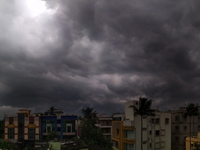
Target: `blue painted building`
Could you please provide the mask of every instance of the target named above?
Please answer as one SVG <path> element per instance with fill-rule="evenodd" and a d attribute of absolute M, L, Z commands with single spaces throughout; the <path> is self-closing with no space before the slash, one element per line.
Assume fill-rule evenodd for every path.
<path fill-rule="evenodd" d="M 77 137 L 77 130 L 76 126 L 77 122 L 76 124 L 77 120 L 77 116 L 61 116 L 61 139 L 69 139 L 75 137 Z"/>
<path fill-rule="evenodd" d="M 61 137 L 61 139 L 69 139 L 77 136 L 77 125 L 76 127 L 77 121 L 77 116 L 64 116 L 60 115 L 62 116 L 41 116 L 41 125 L 40 130 L 41 136 L 41 140 L 46 139 L 47 135 L 51 132 L 60 133 Z"/>

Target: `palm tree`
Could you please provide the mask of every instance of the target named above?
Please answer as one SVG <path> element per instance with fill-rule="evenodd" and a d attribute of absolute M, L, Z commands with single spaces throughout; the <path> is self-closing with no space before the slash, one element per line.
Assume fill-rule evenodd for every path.
<path fill-rule="evenodd" d="M 57 115 L 55 113 L 55 109 L 52 105 L 52 107 L 49 107 L 51 108 L 44 113 L 46 115 Z"/>
<path fill-rule="evenodd" d="M 132 105 L 128 106 L 134 110 L 134 114 L 135 116 L 140 115 L 141 117 L 141 150 L 143 150 L 143 141 L 142 143 L 143 137 L 142 131 L 143 125 L 143 117 L 146 116 L 155 116 L 155 110 L 151 109 L 152 101 L 153 100 L 147 100 L 149 99 L 145 98 L 140 97 L 139 100 L 139 108 L 135 107 L 137 106 Z"/>
<path fill-rule="evenodd" d="M 190 150 L 191 150 L 191 117 L 194 116 L 198 115 L 199 114 L 198 111 L 198 106 L 194 106 L 196 105 L 192 103 L 190 103 L 186 105 L 186 111 L 183 115 L 184 118 L 187 118 L 189 115 L 190 119 L 189 123 L 190 129 Z"/>
<path fill-rule="evenodd" d="M 83 117 L 84 119 L 89 120 L 91 121 L 93 125 L 96 123 L 97 119 L 96 114 L 97 114 L 95 110 L 92 108 L 87 107 L 86 109 L 82 109 L 81 112 L 82 110 Z"/>

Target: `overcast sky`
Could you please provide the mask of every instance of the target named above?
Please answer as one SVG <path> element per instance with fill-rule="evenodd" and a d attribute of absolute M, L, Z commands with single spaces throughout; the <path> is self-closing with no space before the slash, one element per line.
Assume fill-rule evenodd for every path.
<path fill-rule="evenodd" d="M 108 0 L 49 0 L 45 1 L 41 0 L 1 0 L 0 5 L 0 110 L 1 116 L 4 114 L 13 114 L 8 111 L 16 112 L 20 108 L 26 108 L 31 109 L 35 112 L 43 112 L 52 106 L 62 109 L 66 114 L 80 114 L 82 108 L 92 107 L 100 113 L 110 114 L 124 111 L 124 102 L 142 97 L 146 97 L 153 100 L 153 107 L 158 107 L 163 110 L 176 109 L 188 102 L 198 103 L 200 99 L 200 6 L 200 0 L 150 0 Z"/>

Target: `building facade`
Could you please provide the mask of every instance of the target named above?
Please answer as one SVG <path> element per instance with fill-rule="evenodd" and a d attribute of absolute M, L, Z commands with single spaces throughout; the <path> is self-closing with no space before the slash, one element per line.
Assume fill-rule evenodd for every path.
<path fill-rule="evenodd" d="M 69 139 L 77 136 L 77 116 L 71 115 L 72 116 L 60 114 L 60 112 L 59 111 L 59 115 L 47 116 L 48 115 L 35 114 L 31 115 L 31 111 L 29 110 L 24 109 L 20 109 L 17 114 L 17 117 L 4 117 L 4 139 L 7 140 L 23 142 L 25 140 L 43 140 L 47 138 L 48 133 L 52 132 L 59 133 L 61 137 L 59 138 L 64 139 Z"/>
<path fill-rule="evenodd" d="M 138 109 L 139 105 L 139 101 L 135 100 L 137 101 L 130 101 L 125 103 L 125 113 L 124 120 L 119 120 L 119 116 L 117 117 L 118 119 L 113 118 L 112 127 L 112 136 L 113 148 L 116 150 L 140 150 L 141 148 L 141 143 L 143 144 L 143 150 L 171 150 L 171 113 L 169 112 L 163 112 L 157 111 L 155 112 L 156 116 L 153 117 L 147 116 L 142 119 L 143 123 L 142 132 L 143 137 L 141 142 L 141 118 L 140 116 L 134 116 L 134 112 L 132 108 L 129 108 L 130 105 L 135 105 Z M 122 116 L 121 119 L 123 118 Z"/>
<path fill-rule="evenodd" d="M 171 111 L 172 117 L 172 139 L 171 137 L 172 143 L 172 150 L 186 150 L 186 137 L 189 137 L 190 135 L 190 120 L 189 116 L 186 118 L 183 117 L 183 115 L 186 111 L 186 107 L 181 107 L 177 110 L 175 110 Z M 200 132 L 200 117 L 199 115 L 197 116 L 192 116 L 191 119 L 192 123 L 191 128 L 191 134 L 192 136 L 196 136 L 198 132 L 199 130 Z M 198 107 L 199 111 L 200 114 L 200 107 Z"/>
<path fill-rule="evenodd" d="M 98 121 L 96 125 L 98 127 L 102 130 L 102 132 L 106 139 L 107 138 L 111 139 L 112 124 L 112 117 L 108 117 L 107 115 L 100 114 L 102 115 L 97 115 L 98 119 Z"/>
<path fill-rule="evenodd" d="M 31 116 L 31 111 L 29 110 L 24 109 L 20 109 L 18 112 L 17 117 L 4 117 L 4 139 L 10 139 L 14 141 L 21 141 L 21 142 L 25 140 L 33 140 L 37 139 L 38 141 L 40 138 L 40 134 L 39 136 L 40 130 L 40 117 L 36 116 Z"/>

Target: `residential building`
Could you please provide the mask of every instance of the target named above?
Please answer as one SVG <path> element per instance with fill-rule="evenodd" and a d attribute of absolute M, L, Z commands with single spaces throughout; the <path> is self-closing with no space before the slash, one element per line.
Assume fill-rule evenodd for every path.
<path fill-rule="evenodd" d="M 40 125 L 40 118 L 37 116 L 31 116 L 31 110 L 21 109 L 18 111 L 18 115 L 15 117 L 4 117 L 4 139 L 8 139 L 20 141 L 29 140 L 39 140 L 40 136 L 39 137 Z"/>
<path fill-rule="evenodd" d="M 18 141 L 22 142 L 25 140 L 42 140 L 47 138 L 48 133 L 53 132 L 59 133 L 61 135 L 61 139 L 69 139 L 77 136 L 77 116 L 71 115 L 62 115 L 64 114 L 60 110 L 56 110 L 56 115 L 49 116 L 45 115 L 45 116 L 40 113 L 36 113 L 32 115 L 30 110 L 22 109 L 20 109 L 15 117 L 4 117 L 4 133 L 5 131 L 4 138 L 5 140 L 9 139 L 12 141 Z"/>
<path fill-rule="evenodd" d="M 186 137 L 189 137 L 190 135 L 190 120 L 189 116 L 186 118 L 183 117 L 183 115 L 186 111 L 186 107 L 181 107 L 177 110 L 175 110 L 171 111 L 172 119 L 172 139 L 171 137 L 172 143 L 172 150 L 186 150 L 186 145 L 185 140 L 186 142 Z M 191 135 L 193 136 L 197 135 L 198 131 L 200 131 L 200 117 L 199 115 L 197 116 L 192 116 L 191 119 L 192 123 L 191 128 Z M 196 105 L 197 105 L 199 109 L 199 114 L 200 112 L 200 108 L 197 103 Z"/>
<path fill-rule="evenodd" d="M 113 148 L 116 150 L 140 150 L 141 148 L 141 117 L 139 116 L 134 116 L 134 110 L 128 106 L 132 105 L 136 106 L 138 109 L 139 105 L 139 101 L 135 100 L 134 101 L 130 101 L 125 103 L 125 113 L 124 118 L 122 121 L 118 116 L 118 120 L 117 120 L 113 118 L 112 127 L 112 136 Z M 142 119 L 143 123 L 142 131 L 143 139 L 142 144 L 143 142 L 143 150 L 170 150 L 171 148 L 171 113 L 169 112 L 161 112 L 157 110 L 155 111 L 156 116 L 152 117 L 151 116 L 147 116 Z"/>
<path fill-rule="evenodd" d="M 125 114 L 123 113 L 115 113 L 113 116 L 113 121 L 121 121 L 125 120 Z"/>
<path fill-rule="evenodd" d="M 111 139 L 112 124 L 112 117 L 108 117 L 107 115 L 103 114 L 99 115 L 97 115 L 98 121 L 96 125 L 98 127 L 102 130 L 103 135 L 107 138 Z"/>
<path fill-rule="evenodd" d="M 190 143 L 191 145 L 191 150 L 195 150 L 194 145 L 195 142 L 200 143 L 200 132 L 198 132 L 197 136 L 195 136 L 191 137 L 191 144 L 190 141 L 190 137 L 186 137 L 186 150 L 190 150 Z"/>

